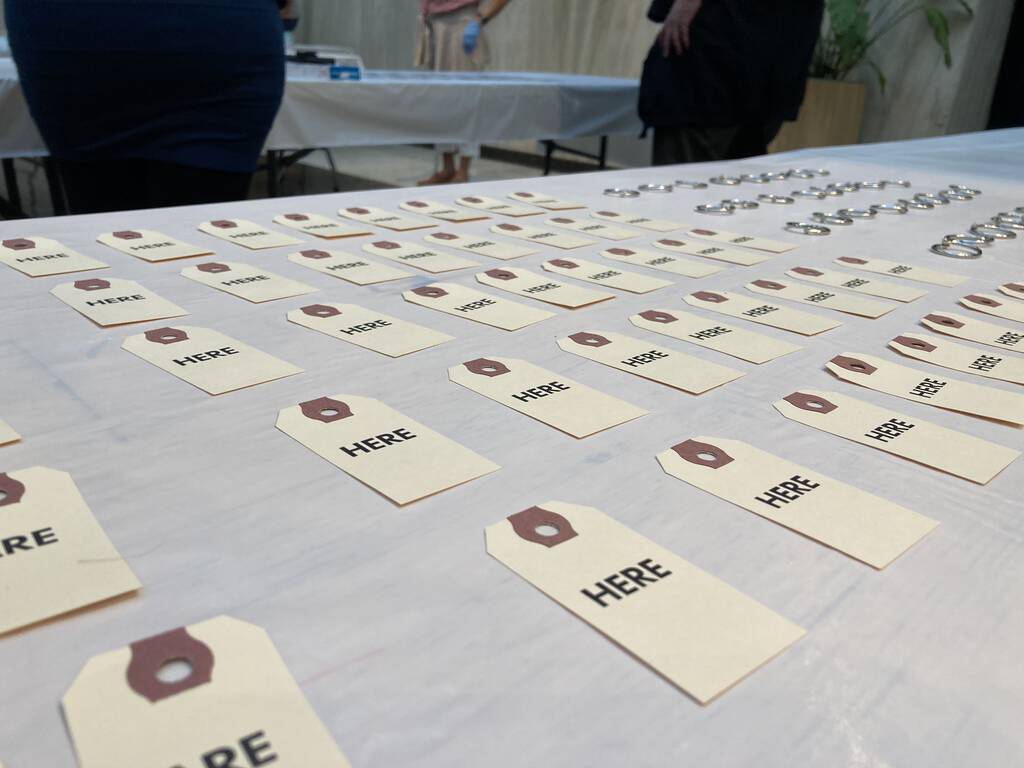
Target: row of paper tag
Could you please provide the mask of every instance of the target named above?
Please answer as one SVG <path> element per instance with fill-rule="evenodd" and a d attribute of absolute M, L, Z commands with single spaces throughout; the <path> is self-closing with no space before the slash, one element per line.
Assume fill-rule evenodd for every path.
<path fill-rule="evenodd" d="M 804 630 L 593 508 L 548 501 L 487 528 L 487 552 L 703 702 L 709 701 L 798 639 Z M 342 760 L 329 739 L 290 739 L 288 731 L 312 715 L 265 634 L 252 626 L 224 618 L 160 635 L 90 660 L 65 697 L 65 713 L 83 766 L 134 765 L 135 751 L 161 744 L 160 761 L 176 763 L 191 749 L 233 749 L 260 727 L 263 739 L 293 758 Z M 739 441 L 701 436 L 679 443 L 657 457 L 664 471 L 880 569 L 921 540 L 937 524 L 931 519 Z M 94 519 L 69 474 L 37 466 L 0 476 L 0 508 L 4 508 L 3 552 L 14 598 L 4 603 L 2 633 L 139 589 L 139 582 Z M 349 398 L 349 403 L 329 398 L 307 405 L 311 418 L 325 424 L 344 424 L 349 412 L 364 416 L 373 410 L 373 401 Z M 434 437 L 414 422 L 404 422 L 387 413 L 397 443 L 375 436 L 383 446 L 353 450 L 356 454 Z M 216 718 L 216 706 L 231 698 L 243 707 L 258 702 L 270 710 Z M 189 674 L 177 680 L 162 679 L 158 673 L 167 662 L 187 660 Z M 433 444 L 437 468 L 463 461 L 447 444 Z M 171 722 L 178 724 L 174 738 L 151 740 L 146 734 Z M 253 728 L 233 733 L 240 722 L 248 722 Z M 244 695 L 254 684 L 264 695 Z"/>

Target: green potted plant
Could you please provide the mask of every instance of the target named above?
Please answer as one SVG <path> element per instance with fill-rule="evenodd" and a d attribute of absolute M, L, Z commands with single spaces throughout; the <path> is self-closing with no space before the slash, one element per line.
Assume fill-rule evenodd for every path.
<path fill-rule="evenodd" d="M 930 27 L 935 42 L 941 50 L 947 68 L 953 64 L 949 41 L 950 19 L 945 8 L 957 7 L 968 17 L 973 17 L 973 8 L 964 0 L 826 0 L 826 21 L 812 60 L 806 98 L 798 120 L 784 127 L 771 149 L 779 151 L 801 147 L 856 143 L 859 139 L 866 91 L 864 83 L 848 81 L 849 76 L 862 65 L 872 68 L 883 94 L 887 83 L 885 73 L 872 57 L 872 49 L 893 29 L 913 18 L 923 18 Z"/>

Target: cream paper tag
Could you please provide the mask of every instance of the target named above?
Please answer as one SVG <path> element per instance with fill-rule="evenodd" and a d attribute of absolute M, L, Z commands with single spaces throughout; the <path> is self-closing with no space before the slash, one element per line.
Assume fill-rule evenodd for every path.
<path fill-rule="evenodd" d="M 913 266 L 897 262 L 879 259 L 868 259 L 844 256 L 837 258 L 835 262 L 842 265 L 873 273 L 889 275 L 934 285 L 953 287 L 966 281 L 968 277 L 922 267 Z"/>
<path fill-rule="evenodd" d="M 725 269 L 712 264 L 689 261 L 672 256 L 647 250 L 618 247 L 614 247 L 601 252 L 602 256 L 617 261 L 638 266 L 642 266 L 691 278 L 703 278 L 721 272 Z"/>
<path fill-rule="evenodd" d="M 184 325 L 154 329 L 125 339 L 122 348 L 184 381 L 212 395 L 217 395 L 302 373 L 303 369 L 272 356 L 212 329 Z"/>
<path fill-rule="evenodd" d="M 70 474 L 58 470 L 38 466 L 0 474 L 0 565 L 4 575 L 2 585 L 3 599 L 0 603 L 0 635 L 140 589 L 141 585 L 93 516 Z"/>
<path fill-rule="evenodd" d="M 0 261 L 18 271 L 30 277 L 37 277 L 108 268 L 107 264 L 65 247 L 56 240 L 38 237 L 16 238 L 0 240 Z"/>
<path fill-rule="evenodd" d="M 750 266 L 759 264 L 769 261 L 772 257 L 761 254 L 734 248 L 725 247 L 695 240 L 685 241 L 674 238 L 662 238 L 653 242 L 654 246 L 661 250 L 682 254 L 701 257 L 743 266 Z"/>
<path fill-rule="evenodd" d="M 63 711 L 81 768 L 130 768 L 136 766 L 174 766 L 178 768 L 251 768 L 271 765 L 275 768 L 349 768 L 349 763 L 304 696 L 265 629 L 224 615 L 131 643 L 128 647 L 94 656 L 85 665 L 63 698 Z M 162 668 L 174 664 L 183 669 L 184 677 L 166 679 L 161 676 Z"/>
<path fill-rule="evenodd" d="M 906 508 L 739 441 L 716 437 L 699 436 L 682 442 L 656 456 L 666 473 L 878 569 L 883 569 L 929 533 L 939 523 Z"/>
<path fill-rule="evenodd" d="M 460 223 L 487 219 L 487 216 L 469 213 L 435 201 L 414 200 L 401 203 L 400 207 L 405 210 L 449 222 Z"/>
<path fill-rule="evenodd" d="M 785 253 L 797 247 L 791 244 L 766 238 L 756 237 L 706 228 L 693 228 L 687 231 L 690 236 L 730 245 L 737 245 L 778 254 Z"/>
<path fill-rule="evenodd" d="M 1021 455 L 1020 451 L 996 444 L 907 415 L 834 392 L 807 389 L 794 392 L 773 405 L 785 417 L 811 427 L 939 470 L 981 484 L 987 483 Z"/>
<path fill-rule="evenodd" d="M 642 294 L 672 286 L 673 282 L 641 274 L 621 270 L 598 263 L 564 258 L 551 260 L 541 263 L 544 270 L 628 292 Z"/>
<path fill-rule="evenodd" d="M 946 368 L 993 379 L 1024 385 L 1024 359 L 995 354 L 943 339 L 911 333 L 907 333 L 896 337 L 889 342 L 889 347 L 901 354 Z"/>
<path fill-rule="evenodd" d="M 991 387 L 945 378 L 868 355 L 846 352 L 833 358 L 826 365 L 826 369 L 841 379 L 871 389 L 916 402 L 1019 426 L 1024 426 L 1024 395 L 1003 391 Z"/>
<path fill-rule="evenodd" d="M 494 357 L 475 359 L 449 369 L 449 376 L 452 381 L 513 409 L 577 438 L 583 438 L 646 415 L 648 411 L 522 360 Z"/>
<path fill-rule="evenodd" d="M 103 327 L 156 320 L 187 315 L 187 311 L 144 288 L 136 282 L 117 278 L 104 279 L 93 278 L 55 286 L 50 293 L 98 325 Z"/>
<path fill-rule="evenodd" d="M 636 214 L 632 214 L 603 210 L 590 213 L 593 217 L 607 221 L 633 226 L 647 230 L 664 233 L 683 228 L 683 224 L 665 220 L 652 219 Z"/>
<path fill-rule="evenodd" d="M 571 309 L 576 309 L 615 298 L 612 294 L 550 280 L 546 276 L 521 269 L 503 268 L 495 268 L 476 275 L 477 281 L 518 295 Z"/>
<path fill-rule="evenodd" d="M 290 213 L 277 216 L 272 220 L 276 223 L 322 239 L 336 239 L 363 236 L 373 234 L 371 229 L 364 227 L 352 227 L 344 225 L 329 217 L 312 213 Z"/>
<path fill-rule="evenodd" d="M 786 274 L 791 277 L 808 282 L 842 289 L 906 303 L 914 301 L 927 295 L 927 291 L 909 286 L 861 278 L 849 273 L 798 266 L 787 270 Z"/>
<path fill-rule="evenodd" d="M 895 304 L 888 304 L 870 299 L 818 289 L 813 289 L 797 284 L 759 279 L 747 284 L 746 288 L 752 292 L 834 310 L 848 314 L 875 319 L 884 315 L 896 308 Z"/>
<path fill-rule="evenodd" d="M 413 273 L 397 269 L 388 265 L 380 265 L 342 251 L 334 250 L 307 249 L 300 252 L 288 254 L 288 260 L 294 263 L 357 285 L 369 285 L 411 277 Z"/>
<path fill-rule="evenodd" d="M 0 446 L 9 444 L 20 441 L 21 437 L 10 425 L 1 419 L 0 420 Z"/>
<path fill-rule="evenodd" d="M 188 267 L 181 271 L 182 276 L 254 303 L 260 303 L 313 293 L 318 289 L 303 283 L 263 270 L 249 264 L 237 262 L 209 262 Z"/>
<path fill-rule="evenodd" d="M 459 198 L 455 201 L 461 206 L 516 218 L 538 215 L 544 212 L 537 208 L 514 205 L 495 198 L 479 195 L 472 195 Z"/>
<path fill-rule="evenodd" d="M 960 304 L 968 308 L 984 313 L 1012 321 L 1024 323 L 1024 303 L 1002 297 L 989 294 L 971 294 L 960 299 Z"/>
<path fill-rule="evenodd" d="M 260 250 L 288 246 L 301 245 L 303 241 L 286 234 L 269 230 L 254 222 L 242 219 L 222 219 L 205 222 L 198 226 L 201 231 L 219 238 L 253 250 Z"/>
<path fill-rule="evenodd" d="M 723 353 L 756 364 L 762 364 L 802 349 L 799 345 L 721 323 L 714 323 L 698 315 L 674 310 L 646 310 L 630 317 L 630 322 L 638 327 Z"/>
<path fill-rule="evenodd" d="M 930 329 L 943 334 L 987 345 L 1001 349 L 1024 352 L 1024 332 L 1015 330 L 974 318 L 946 312 L 928 314 L 921 322 Z"/>
<path fill-rule="evenodd" d="M 343 217 L 355 220 L 365 224 L 372 225 L 395 231 L 407 231 L 437 226 L 428 220 L 400 216 L 384 209 L 371 207 L 354 206 L 340 209 L 338 213 Z"/>
<path fill-rule="evenodd" d="M 519 512 L 486 528 L 487 553 L 704 705 L 788 648 L 805 634 L 804 630 L 749 597 L 594 508 L 552 500 Z"/>
<path fill-rule="evenodd" d="M 453 340 L 452 336 L 367 308 L 352 304 L 320 303 L 290 311 L 286 316 L 290 322 L 393 358 L 400 357 Z"/>
<path fill-rule="evenodd" d="M 693 394 L 700 394 L 742 377 L 743 372 L 652 344 L 637 338 L 602 330 L 580 332 L 558 340 L 558 345 L 562 350 L 603 364 L 613 368 Z"/>
<path fill-rule="evenodd" d="M 699 291 L 684 297 L 684 301 L 692 306 L 710 310 L 730 316 L 808 336 L 813 336 L 840 326 L 842 322 L 773 304 L 761 302 L 755 299 L 737 294 L 726 292 Z"/>
<path fill-rule="evenodd" d="M 379 240 L 362 246 L 365 252 L 399 262 L 433 274 L 479 266 L 478 262 L 471 261 L 456 255 L 438 252 L 415 243 L 386 240 Z"/>
<path fill-rule="evenodd" d="M 465 483 L 498 470 L 500 466 L 374 399 L 345 394 L 337 394 L 309 401 L 281 410 L 276 423 L 277 428 L 361 482 L 401 506 Z"/>
<path fill-rule="evenodd" d="M 565 234 L 546 229 L 509 223 L 501 223 L 491 226 L 490 231 L 494 233 L 513 237 L 562 249 L 569 250 L 585 247 L 596 244 L 596 240 L 588 238 Z"/>
<path fill-rule="evenodd" d="M 98 235 L 97 241 L 114 249 L 148 262 L 154 263 L 192 257 L 212 255 L 213 251 L 177 239 L 158 231 L 150 230 L 121 230 Z"/>
<path fill-rule="evenodd" d="M 543 208 L 547 210 L 556 211 L 585 208 L 586 206 L 580 203 L 564 201 L 546 194 L 538 192 L 526 191 L 509 193 L 509 198 Z"/>
<path fill-rule="evenodd" d="M 493 240 L 483 236 L 467 235 L 461 235 L 448 232 L 435 232 L 424 236 L 427 241 L 435 244 L 470 252 L 501 260 L 514 259 L 539 253 L 538 249 L 513 243 L 506 243 Z"/>
<path fill-rule="evenodd" d="M 412 303 L 508 331 L 514 331 L 555 316 L 552 312 L 521 304 L 457 284 L 438 282 L 403 292 L 403 298 Z"/>
<path fill-rule="evenodd" d="M 638 237 L 640 233 L 636 231 L 620 227 L 616 227 L 586 219 L 577 219 L 564 216 L 558 216 L 545 220 L 547 224 L 560 228 L 572 230 L 587 235 L 615 241 L 620 241 Z"/>
<path fill-rule="evenodd" d="M 998 286 L 998 290 L 1005 295 L 1018 299 L 1024 299 L 1024 283 L 1011 282 Z"/>

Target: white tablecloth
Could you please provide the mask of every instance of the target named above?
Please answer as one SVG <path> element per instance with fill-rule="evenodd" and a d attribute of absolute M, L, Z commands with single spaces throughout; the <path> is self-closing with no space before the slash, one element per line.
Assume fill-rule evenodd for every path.
<path fill-rule="evenodd" d="M 88 657 L 152 634 L 225 612 L 266 627 L 313 706 L 351 759 L 360 768 L 432 766 L 840 767 L 1018 766 L 1024 763 L 1024 666 L 1020 661 L 1024 622 L 1024 460 L 981 487 L 785 420 L 770 405 L 798 387 L 830 389 L 1020 449 L 1020 430 L 854 388 L 823 371 L 823 362 L 842 351 L 860 351 L 924 369 L 886 349 L 886 343 L 932 310 L 957 311 L 957 297 L 1023 277 L 1024 241 L 997 244 L 980 261 L 954 262 L 927 253 L 935 238 L 1024 201 L 1024 189 L 968 162 L 991 136 L 800 156 L 800 165 L 825 165 L 836 179 L 911 178 L 915 191 L 933 191 L 951 182 L 978 185 L 985 193 L 971 202 L 838 228 L 830 238 L 806 238 L 781 232 L 783 220 L 821 205 L 767 206 L 720 221 L 692 214 L 694 204 L 725 195 L 724 188 L 617 200 L 600 195 L 603 187 L 789 166 L 792 156 L 683 168 L 622 171 L 416 191 L 395 190 L 85 217 L 0 223 L 0 237 L 47 235 L 111 263 L 110 275 L 134 279 L 190 310 L 189 324 L 212 327 L 306 368 L 306 374 L 213 398 L 121 350 L 122 338 L 158 324 L 101 330 L 47 293 L 70 276 L 32 279 L 0 269 L 5 322 L 0 330 L 0 415 L 26 436 L 22 443 L 0 449 L 0 471 L 42 464 L 70 471 L 100 522 L 146 586 L 140 595 L 0 640 L 0 757 L 9 768 L 63 768 L 74 765 L 57 702 Z M 269 225 L 273 215 L 295 210 L 329 214 L 355 202 L 391 208 L 414 195 L 446 201 L 471 191 L 499 196 L 525 187 L 599 206 L 795 241 L 801 247 L 756 268 L 735 268 L 646 296 L 626 296 L 509 334 L 405 303 L 399 293 L 429 277 L 363 289 L 291 264 L 282 249 L 254 253 L 210 239 L 194 228 L 205 219 L 241 216 Z M 694 701 L 485 554 L 483 527 L 550 498 L 593 505 L 808 629 L 807 637 L 706 708 Z M 804 350 L 759 368 L 633 328 L 627 315 L 654 307 L 685 309 L 681 296 L 699 288 L 738 290 L 750 279 L 778 277 L 797 264 L 827 265 L 843 254 L 890 258 L 970 275 L 959 289 L 930 288 L 929 296 L 875 321 L 842 316 L 842 327 L 810 340 L 752 325 L 748 328 L 803 344 Z M 738 438 L 926 514 L 942 523 L 933 533 L 882 573 L 665 475 L 653 457 L 667 446 L 699 434 Z M 334 392 L 372 395 L 503 465 L 492 475 L 400 510 L 273 427 L 278 409 Z M 447 381 L 446 367 L 487 354 L 522 358 L 648 408 L 650 416 L 578 441 Z M 99 232 L 145 226 L 215 247 L 219 258 L 250 262 L 320 287 L 312 296 L 254 305 L 178 276 L 183 263 L 148 265 L 95 244 Z M 695 398 L 559 351 L 553 340 L 570 332 L 601 329 L 622 332 L 745 370 L 747 377 Z M 357 303 L 447 332 L 458 340 L 394 361 L 291 324 L 284 313 L 313 299 Z M 834 203 L 862 206 L 896 194 L 864 190 Z M 560 252 L 547 251 L 514 264 L 532 269 Z M 1004 160 L 1019 176 L 1024 155 L 1017 151 Z M 471 270 L 444 278 L 476 286 Z M 728 194 L 754 194 L 767 188 L 744 185 Z M 489 221 L 458 228 L 484 234 Z M 996 138 L 1020 145 L 1021 131 Z M 600 260 L 597 246 L 575 255 Z M 766 186 L 789 192 L 793 181 Z M 1021 388 L 977 379 L 1000 390 Z"/>
<path fill-rule="evenodd" d="M 437 73 L 390 71 L 368 72 L 364 81 L 352 82 L 289 80 L 281 108 L 266 145 L 270 149 L 288 150 L 324 147 L 426 143 L 476 143 L 523 139 L 560 139 L 602 135 L 639 134 L 641 127 L 636 111 L 639 82 L 626 79 L 550 73 Z M 28 111 L 12 60 L 0 61 L 0 158 L 46 155 L 46 149 Z"/>

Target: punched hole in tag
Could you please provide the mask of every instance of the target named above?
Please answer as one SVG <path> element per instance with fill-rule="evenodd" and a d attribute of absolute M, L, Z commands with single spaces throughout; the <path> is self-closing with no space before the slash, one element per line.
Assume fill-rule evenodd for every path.
<path fill-rule="evenodd" d="M 194 669 L 193 665 L 188 659 L 182 658 L 174 658 L 163 663 L 158 669 L 156 673 L 157 679 L 162 683 L 170 685 L 176 684 L 188 679 L 192 676 Z"/>
<path fill-rule="evenodd" d="M 719 458 L 717 454 L 713 452 L 704 450 L 698 453 L 697 456 L 700 460 L 707 462 L 711 462 L 715 461 Z"/>
<path fill-rule="evenodd" d="M 547 522 L 536 525 L 534 529 L 535 533 L 541 536 L 550 538 L 560 534 L 561 530 L 558 526 L 553 523 Z"/>
<path fill-rule="evenodd" d="M 329 408 L 324 408 L 319 411 L 320 415 L 324 417 L 333 417 L 339 415 L 339 410 L 335 408 L 327 407 Z"/>
<path fill-rule="evenodd" d="M 824 409 L 825 405 L 824 403 L 818 400 L 807 400 L 806 403 L 807 407 L 817 410 L 821 410 Z"/>
<path fill-rule="evenodd" d="M 2 503 L 7 499 L 8 495 L 7 491 L 0 489 L 0 503 Z"/>

